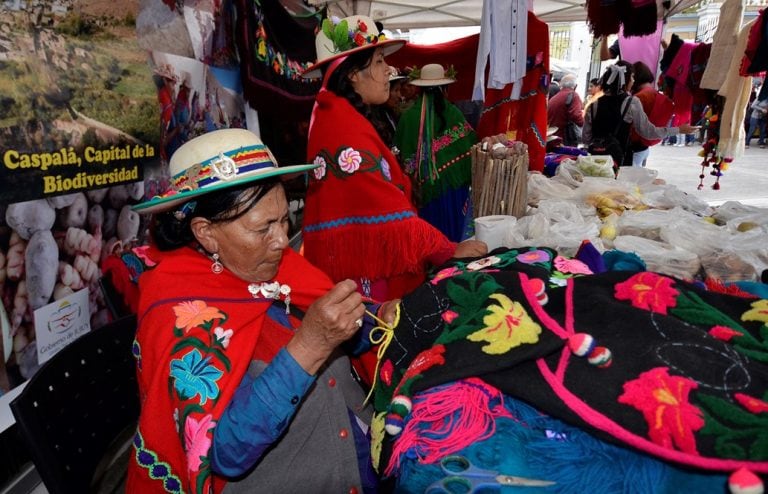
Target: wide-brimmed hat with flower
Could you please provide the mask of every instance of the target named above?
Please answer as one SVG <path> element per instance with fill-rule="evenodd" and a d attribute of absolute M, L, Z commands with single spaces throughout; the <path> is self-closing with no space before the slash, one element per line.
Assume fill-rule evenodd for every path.
<path fill-rule="evenodd" d="M 321 76 L 321 70 L 324 65 L 340 57 L 349 55 L 356 52 L 373 48 L 382 47 L 385 56 L 395 52 L 405 44 L 405 40 L 388 40 L 379 31 L 371 17 L 356 15 L 341 19 L 336 18 L 324 19 L 322 23 L 322 27 L 317 34 L 315 42 L 317 59 L 316 63 L 306 69 L 302 75 L 306 78 L 316 78 Z"/>
<path fill-rule="evenodd" d="M 152 198 L 133 207 L 138 213 L 155 213 L 169 210 L 193 198 L 209 193 L 271 177 L 303 172 L 318 167 L 314 164 L 307 164 L 279 167 L 273 155 L 257 135 L 248 130 L 236 128 L 218 130 L 201 135 L 185 143 L 177 149 L 170 159 L 169 166 L 171 176 L 169 189 L 163 194 Z"/>
<path fill-rule="evenodd" d="M 414 68 L 409 75 L 410 79 L 410 84 L 424 87 L 446 85 L 456 82 L 456 75 L 455 70 L 452 65 L 446 70 L 441 64 L 427 64 L 420 69 Z"/>

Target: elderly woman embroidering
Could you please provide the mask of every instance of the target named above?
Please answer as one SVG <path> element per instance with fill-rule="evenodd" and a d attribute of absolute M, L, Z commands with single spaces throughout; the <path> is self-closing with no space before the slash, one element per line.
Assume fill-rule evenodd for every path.
<path fill-rule="evenodd" d="M 182 145 L 171 158 L 172 191 L 135 207 L 141 213 L 156 213 L 152 233 L 158 264 L 140 278 L 139 326 L 135 347 L 142 409 L 129 467 L 127 493 L 170 492 L 375 492 L 377 481 L 370 467 L 367 431 L 371 411 L 363 407 L 364 393 L 349 372 L 350 364 L 343 350 L 366 350 L 368 335 L 375 325 L 395 320 L 396 300 L 379 305 L 364 300 L 351 279 L 332 284 L 328 277 L 288 247 L 288 206 L 281 177 L 315 168 L 314 164 L 280 167 L 258 137 L 244 129 L 226 129 L 205 134 Z"/>
<path fill-rule="evenodd" d="M 391 69 L 384 58 L 405 44 L 404 40 L 387 40 L 382 37 L 369 17 L 353 16 L 340 20 L 326 20 L 316 38 L 317 63 L 307 70 L 304 77 L 322 77 L 323 83 L 314 108 L 308 143 L 308 159 L 319 165 L 310 176 L 304 216 L 303 234 L 306 257 L 336 280 L 350 278 L 357 281 L 363 293 L 383 300 L 398 297 L 414 288 L 425 279 L 425 270 L 450 258 L 485 254 L 485 243 L 471 240 L 456 244 L 433 226 L 419 217 L 412 201 L 411 182 L 389 147 L 391 128 L 377 109 L 389 99 L 389 77 Z"/>

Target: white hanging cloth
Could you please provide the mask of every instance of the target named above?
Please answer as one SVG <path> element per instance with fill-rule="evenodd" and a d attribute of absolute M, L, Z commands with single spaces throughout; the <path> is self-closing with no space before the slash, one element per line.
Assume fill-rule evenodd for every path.
<path fill-rule="evenodd" d="M 501 89 L 509 83 L 514 83 L 511 99 L 519 99 L 521 84 L 526 72 L 527 44 L 527 26 L 528 0 L 484 0 L 481 21 L 481 27 L 476 65 L 472 100 L 479 101 L 484 100 L 485 84 L 485 67 L 489 63 L 488 88 Z"/>

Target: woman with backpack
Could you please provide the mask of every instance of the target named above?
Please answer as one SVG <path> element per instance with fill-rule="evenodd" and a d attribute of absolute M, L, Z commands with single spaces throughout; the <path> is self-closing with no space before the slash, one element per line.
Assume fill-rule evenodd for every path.
<path fill-rule="evenodd" d="M 633 83 L 633 66 L 625 61 L 620 61 L 607 68 L 600 81 L 604 94 L 591 105 L 585 116 L 582 138 L 591 155 L 610 155 L 614 162 L 614 171 L 618 173 L 618 166 L 632 166 L 632 150 L 630 144 L 630 125 L 644 139 L 661 139 L 671 135 L 686 134 L 694 132 L 698 128 L 687 124 L 676 127 L 657 127 L 650 122 L 639 99 L 628 92 Z"/>
<path fill-rule="evenodd" d="M 633 83 L 631 91 L 634 96 L 640 100 L 644 111 L 649 120 L 653 125 L 664 126 L 669 123 L 674 113 L 674 104 L 672 100 L 657 90 L 655 86 L 655 78 L 653 72 L 645 63 L 638 61 L 633 64 Z M 644 167 L 650 152 L 650 146 L 660 143 L 662 139 L 647 139 L 640 136 L 632 125 L 630 132 L 630 145 L 633 153 L 632 166 Z"/>

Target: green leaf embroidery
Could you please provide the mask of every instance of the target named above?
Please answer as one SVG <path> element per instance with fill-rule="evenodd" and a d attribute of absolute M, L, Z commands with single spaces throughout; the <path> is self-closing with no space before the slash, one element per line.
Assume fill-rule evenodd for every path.
<path fill-rule="evenodd" d="M 450 308 L 459 315 L 451 324 L 447 324 L 443 333 L 436 339 L 435 343 L 446 344 L 453 341 L 463 339 L 481 326 L 483 317 L 488 313 L 489 296 L 503 289 L 492 276 L 484 274 L 479 274 L 475 272 L 457 276 L 446 282 L 446 294 L 456 304 Z M 467 283 L 466 288 L 459 285 L 458 281 Z"/>
<path fill-rule="evenodd" d="M 700 408 L 705 412 L 705 426 L 700 430 L 701 434 L 715 437 L 715 449 L 720 456 L 726 458 L 760 460 L 768 460 L 768 416 L 753 414 L 737 405 L 718 397 L 697 393 L 695 399 L 701 404 Z"/>

